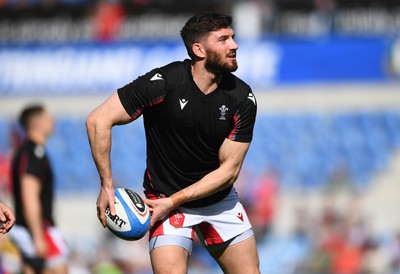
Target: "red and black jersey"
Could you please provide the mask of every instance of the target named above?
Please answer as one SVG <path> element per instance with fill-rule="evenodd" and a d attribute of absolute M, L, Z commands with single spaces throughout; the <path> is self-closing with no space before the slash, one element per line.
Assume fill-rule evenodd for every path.
<path fill-rule="evenodd" d="M 144 178 L 144 188 L 150 191 L 157 192 L 168 196 L 196 182 L 209 173 L 219 167 L 219 149 L 226 138 L 239 142 L 251 142 L 256 114 L 256 100 L 249 86 L 231 73 L 224 74 L 222 80 L 217 89 L 206 95 L 196 85 L 192 77 L 190 59 L 182 62 L 174 62 L 164 67 L 155 69 L 144 75 L 117 91 L 122 104 L 129 115 L 134 119 L 143 114 L 147 146 L 147 168 Z M 230 189 L 225 189 L 206 198 L 188 203 L 183 206 L 196 207 L 212 204 L 222 199 L 229 193 Z"/>
<path fill-rule="evenodd" d="M 23 213 L 24 203 L 21 196 L 21 177 L 25 174 L 33 175 L 38 179 L 41 185 L 40 198 L 40 202 L 42 213 L 42 217 L 44 225 L 54 225 L 53 216 L 53 175 L 51 166 L 44 147 L 36 144 L 32 141 L 28 140 L 18 149 L 13 159 L 12 166 L 12 173 L 13 189 L 15 208 L 16 220 L 16 224 L 27 227 L 25 218 Z"/>

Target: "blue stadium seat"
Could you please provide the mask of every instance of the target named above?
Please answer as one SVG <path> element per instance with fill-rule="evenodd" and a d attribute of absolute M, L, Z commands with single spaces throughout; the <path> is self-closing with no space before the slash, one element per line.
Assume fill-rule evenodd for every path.
<path fill-rule="evenodd" d="M 0 154 L 6 154 L 9 149 L 9 134 L 10 136 L 9 122 L 6 120 L 0 119 Z"/>
<path fill-rule="evenodd" d="M 243 166 L 256 176 L 268 170 L 276 172 L 282 188 L 293 188 L 314 189 L 324 187 L 334 180 L 338 174 L 344 174 L 355 187 L 364 187 L 370 180 L 374 174 L 387 166 L 392 151 L 400 147 L 400 113 L 396 111 L 387 111 L 383 112 L 363 112 L 330 114 L 320 113 L 259 114 L 254 131 L 254 138 Z M 99 182 L 98 175 L 91 154 L 83 118 L 57 118 L 55 133 L 49 142 L 48 150 L 54 166 L 58 190 L 98 191 Z M 112 128 L 113 143 L 111 157 L 114 179 L 118 185 L 140 189 L 145 167 L 145 153 L 146 147 L 142 122 L 139 120 L 129 125 Z M 9 139 L 11 124 L 8 120 L 0 119 L 0 152 L 6 152 L 10 149 Z"/>
<path fill-rule="evenodd" d="M 400 126 L 400 114 L 393 112 L 359 112 L 355 113 L 339 113 L 334 115 L 300 114 L 270 115 L 259 116 L 254 134 L 254 139 L 246 162 L 253 170 L 259 173 L 264 169 L 270 169 L 278 171 L 281 179 L 281 184 L 285 187 L 301 186 L 307 188 L 322 187 L 329 183 L 338 172 L 347 173 L 348 179 L 353 182 L 355 186 L 363 186 L 369 182 L 374 173 L 384 168 L 387 164 L 391 151 L 399 146 Z"/>

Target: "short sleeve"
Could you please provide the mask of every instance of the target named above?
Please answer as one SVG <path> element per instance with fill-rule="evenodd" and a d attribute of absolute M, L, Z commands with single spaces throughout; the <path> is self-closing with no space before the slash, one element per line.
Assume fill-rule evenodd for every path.
<path fill-rule="evenodd" d="M 144 75 L 139 77 L 134 81 L 119 89 L 117 92 L 121 102 L 126 111 L 131 117 L 133 120 L 139 117 L 142 113 L 144 109 L 153 105 L 160 103 L 164 100 L 166 88 L 165 89 L 166 83 L 165 85 L 166 80 L 160 69 L 155 69 Z"/>
<path fill-rule="evenodd" d="M 45 154 L 44 148 L 37 146 L 32 149 L 34 150 L 27 151 L 25 155 L 21 158 L 21 167 L 20 172 L 23 174 L 27 174 L 32 175 L 40 179 L 42 175 L 42 159 L 44 156 L 44 152 Z"/>
<path fill-rule="evenodd" d="M 233 126 L 228 137 L 231 141 L 246 142 L 251 142 L 253 135 L 253 131 L 256 117 L 257 107 L 256 99 L 254 95 L 251 90 L 250 90 L 246 98 L 239 106 L 233 118 Z"/>

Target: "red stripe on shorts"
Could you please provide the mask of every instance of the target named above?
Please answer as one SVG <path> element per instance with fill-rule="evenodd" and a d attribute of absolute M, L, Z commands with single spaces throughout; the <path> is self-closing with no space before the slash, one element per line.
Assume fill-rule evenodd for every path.
<path fill-rule="evenodd" d="M 157 236 L 164 235 L 163 222 L 162 220 L 156 222 L 150 231 L 149 236 L 150 239 Z M 161 198 L 156 194 L 146 190 L 145 189 L 144 193 L 147 199 L 154 200 Z M 152 214 L 151 212 L 150 214 Z M 164 196 L 165 198 L 165 195 Z"/>
<path fill-rule="evenodd" d="M 207 245 L 209 245 L 220 244 L 224 242 L 220 235 L 219 234 L 211 224 L 204 222 L 199 224 L 199 228 Z"/>
<path fill-rule="evenodd" d="M 149 237 L 150 239 L 157 236 L 164 235 L 163 222 L 164 221 L 157 221 L 154 225 L 152 229 L 150 230 Z"/>
<path fill-rule="evenodd" d="M 48 231 L 46 231 L 44 237 L 45 235 L 45 240 L 47 244 L 48 250 L 47 249 L 46 259 L 50 259 L 50 258 L 58 256 L 62 253 L 56 242 L 54 240 Z"/>

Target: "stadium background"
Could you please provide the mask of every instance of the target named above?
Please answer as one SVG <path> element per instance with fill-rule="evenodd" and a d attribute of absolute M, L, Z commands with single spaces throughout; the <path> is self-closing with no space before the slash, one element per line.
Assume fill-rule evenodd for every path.
<path fill-rule="evenodd" d="M 12 203 L 10 196 L 9 163 L 12 152 L 19 141 L 20 130 L 16 124 L 16 116 L 23 106 L 31 102 L 44 102 L 56 118 L 56 131 L 49 144 L 48 151 L 54 163 L 57 187 L 56 220 L 71 249 L 70 273 L 150 273 L 146 240 L 131 243 L 115 239 L 107 230 L 103 230 L 96 219 L 95 204 L 99 183 L 88 145 L 84 123 L 87 114 L 114 91 L 154 67 L 187 57 L 178 35 L 180 28 L 192 14 L 205 10 L 223 12 L 234 15 L 238 44 L 239 69 L 236 74 L 251 85 L 257 97 L 259 108 L 253 142 L 236 185 L 255 227 L 261 262 L 261 272 L 267 274 L 312 273 L 400 273 L 400 220 L 398 216 L 400 189 L 400 7 L 399 1 L 289 0 L 225 1 L 133 0 L 129 1 L 55 0 L 0 0 L 0 199 Z M 114 128 L 113 133 L 112 165 L 116 185 L 140 190 L 145 158 L 144 134 L 140 120 L 127 126 Z M 18 273 L 19 261 L 16 252 L 5 236 L 0 236 L 1 264 L 0 273 Z M 197 244 L 190 262 L 190 273 L 220 273 L 217 267 Z"/>

